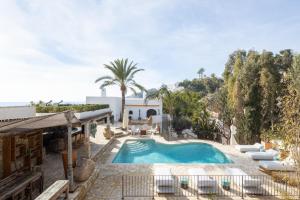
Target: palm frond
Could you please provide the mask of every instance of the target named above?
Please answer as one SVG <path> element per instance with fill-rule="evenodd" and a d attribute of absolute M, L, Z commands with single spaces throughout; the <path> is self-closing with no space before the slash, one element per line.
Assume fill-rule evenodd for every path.
<path fill-rule="evenodd" d="M 103 76 L 95 80 L 95 83 L 99 82 L 106 79 L 110 80 L 113 79 L 111 76 Z"/>
<path fill-rule="evenodd" d="M 106 87 L 111 85 L 115 85 L 116 83 L 116 82 L 112 80 L 110 81 L 105 81 L 100 85 L 100 89 L 102 89 Z"/>
<path fill-rule="evenodd" d="M 146 90 L 143 86 L 139 84 L 134 81 L 132 81 L 131 85 L 137 88 L 141 91 L 146 91 Z"/>
<path fill-rule="evenodd" d="M 133 64 L 133 60 L 129 65 L 126 70 L 126 75 L 125 73 L 126 78 L 127 78 L 134 75 L 135 74 L 132 74 L 133 71 L 137 69 L 137 67 L 135 67 L 139 64 L 137 63 Z"/>
<path fill-rule="evenodd" d="M 137 90 L 136 92 L 135 88 L 131 87 L 128 88 L 135 94 L 133 95 L 137 95 Z"/>
<path fill-rule="evenodd" d="M 101 86 L 101 88 L 111 85 L 117 84 L 118 85 L 122 87 L 125 86 L 125 88 L 133 88 L 136 92 L 136 89 L 143 91 L 147 90 L 142 86 L 134 81 L 134 75 L 138 72 L 145 70 L 137 68 L 137 63 L 132 62 L 134 61 L 129 62 L 128 58 L 124 59 L 116 59 L 108 64 L 104 64 L 104 67 L 110 71 L 113 75 L 114 76 L 109 76 L 101 77 L 95 81 L 98 82 L 103 80 L 107 80 Z"/>

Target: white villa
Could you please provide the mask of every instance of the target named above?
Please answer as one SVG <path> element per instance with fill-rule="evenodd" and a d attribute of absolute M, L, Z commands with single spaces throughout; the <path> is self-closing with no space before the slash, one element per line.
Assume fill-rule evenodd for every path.
<path fill-rule="evenodd" d="M 126 98 L 125 105 L 125 109 L 126 109 L 128 113 L 129 119 L 134 120 L 144 120 L 148 118 L 153 115 L 161 116 L 162 114 L 162 108 L 163 110 L 162 101 L 160 100 L 148 100 L 146 103 L 144 98 L 132 98 L 128 97 L 130 98 Z M 114 116 L 114 120 L 117 121 L 120 119 L 122 103 L 121 104 L 122 100 L 121 97 L 109 97 L 102 95 L 104 96 L 87 96 L 86 99 L 86 104 L 108 104 L 110 108 L 112 111 L 112 115 Z"/>

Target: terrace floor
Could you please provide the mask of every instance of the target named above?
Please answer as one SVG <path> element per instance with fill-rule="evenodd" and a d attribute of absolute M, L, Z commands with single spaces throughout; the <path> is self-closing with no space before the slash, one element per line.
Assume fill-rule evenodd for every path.
<path fill-rule="evenodd" d="M 234 163 L 226 164 L 121 164 L 111 163 L 114 157 L 126 139 L 140 138 L 137 135 L 136 137 L 130 136 L 120 138 L 116 138 L 114 143 L 112 143 L 105 153 L 101 155 L 97 161 L 97 167 L 99 170 L 99 176 L 87 194 L 86 198 L 87 200 L 110 199 L 121 199 L 122 193 L 122 175 L 142 175 L 144 176 L 153 175 L 154 169 L 163 167 L 170 168 L 173 175 L 187 175 L 190 168 L 200 167 L 206 170 L 209 175 L 225 175 L 224 170 L 228 167 L 236 167 L 241 169 L 249 175 L 266 175 L 260 171 L 259 172 L 258 162 L 252 160 L 245 155 L 236 150 L 233 146 L 225 145 L 209 141 L 196 140 L 190 139 L 185 139 L 177 141 L 168 142 L 159 136 L 151 136 L 157 141 L 164 143 L 175 143 L 198 142 L 203 142 L 211 144 L 226 154 L 232 159 Z M 195 199 L 197 198 L 181 197 L 159 197 L 159 196 L 154 199 Z M 253 197 L 249 199 L 268 199 L 267 197 L 255 198 Z M 150 198 L 125 198 L 128 199 L 152 199 Z M 236 198 L 232 197 L 226 199 L 240 199 L 240 197 Z M 215 199 L 223 199 L 221 198 L 212 198 Z M 277 198 L 268 198 L 271 199 L 279 199 Z"/>
<path fill-rule="evenodd" d="M 61 153 L 55 153 L 51 152 L 46 154 L 44 159 L 43 162 L 42 167 L 44 174 L 44 189 L 46 189 L 57 180 L 60 180 L 65 179 L 64 174 L 62 158 Z M 105 127 L 105 125 L 99 125 L 97 128 L 97 132 L 95 136 L 95 138 L 91 137 L 90 136 L 91 153 L 91 157 L 94 158 L 98 153 L 109 141 L 104 138 L 103 134 L 103 130 Z M 81 144 L 77 149 L 76 148 L 77 151 L 78 161 L 84 151 L 84 146 Z"/>

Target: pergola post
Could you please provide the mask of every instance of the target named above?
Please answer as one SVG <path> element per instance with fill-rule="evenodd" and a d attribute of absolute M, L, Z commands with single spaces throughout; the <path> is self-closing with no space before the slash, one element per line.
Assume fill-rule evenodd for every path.
<path fill-rule="evenodd" d="M 108 113 L 107 118 L 107 124 L 110 125 L 110 115 Z"/>
<path fill-rule="evenodd" d="M 90 140 L 90 121 L 86 122 L 84 125 L 85 141 L 86 155 L 84 155 L 88 158 L 92 157 L 91 156 Z"/>
<path fill-rule="evenodd" d="M 67 122 L 67 137 L 68 135 L 67 142 L 68 142 L 67 147 L 67 156 L 68 160 L 67 171 L 67 177 L 69 181 L 70 186 L 70 190 L 73 190 L 74 186 L 73 173 L 73 168 L 72 151 L 72 120 L 74 115 L 73 112 L 69 111 L 65 112 L 65 114 Z"/>
<path fill-rule="evenodd" d="M 110 116 L 108 113 L 107 117 L 107 121 L 106 119 L 107 125 L 106 124 L 107 133 L 109 136 L 109 137 L 113 136 L 111 135 L 110 122 Z"/>

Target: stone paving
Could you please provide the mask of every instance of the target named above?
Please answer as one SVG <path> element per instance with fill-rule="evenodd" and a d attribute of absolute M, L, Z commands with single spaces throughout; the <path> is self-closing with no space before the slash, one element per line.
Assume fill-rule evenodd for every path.
<path fill-rule="evenodd" d="M 43 162 L 42 167 L 44 174 L 44 189 L 46 189 L 57 180 L 60 180 L 65 179 L 63 167 L 63 165 L 61 153 L 56 153 L 52 152 L 46 154 L 44 159 Z M 109 141 L 104 138 L 103 134 L 103 130 L 105 126 L 106 125 L 98 125 L 97 127 L 97 131 L 95 137 L 96 138 L 90 137 L 91 152 L 91 156 L 93 159 Z M 81 143 L 81 145 L 78 145 L 77 151 L 78 161 L 84 152 L 84 147 Z"/>
<path fill-rule="evenodd" d="M 154 168 L 161 168 L 166 167 L 170 168 L 173 175 L 184 175 L 188 174 L 188 169 L 198 167 L 205 169 L 210 175 L 224 175 L 226 167 L 238 167 L 250 175 L 264 175 L 258 168 L 258 162 L 252 160 L 236 150 L 232 146 L 224 145 L 210 141 L 194 140 L 190 139 L 170 142 L 168 142 L 158 136 L 152 136 L 156 141 L 164 143 L 175 143 L 198 142 L 203 142 L 211 144 L 223 152 L 231 158 L 234 163 L 226 164 L 119 164 L 111 163 L 114 157 L 124 142 L 128 139 L 137 138 L 132 136 L 128 136 L 121 138 L 117 138 L 113 144 L 101 155 L 97 161 L 97 167 L 99 171 L 99 175 L 98 177 L 87 194 L 86 198 L 87 200 L 110 199 L 121 199 L 122 195 L 122 189 L 124 190 L 124 186 L 122 187 L 122 175 L 144 175 L 142 176 L 153 175 Z M 159 197 L 159 196 L 154 199 L 196 199 L 192 197 L 182 197 L 178 198 L 170 197 Z M 150 198 L 130 198 L 133 199 L 152 199 Z M 267 199 L 266 197 L 260 198 L 253 198 L 250 199 Z M 208 199 L 218 199 L 215 197 L 208 197 Z M 226 199 L 241 199 L 231 197 Z M 143 184 L 146 180 L 140 180 Z M 269 198 L 273 200 L 278 198 Z M 138 187 L 139 183 L 136 187 Z"/>

